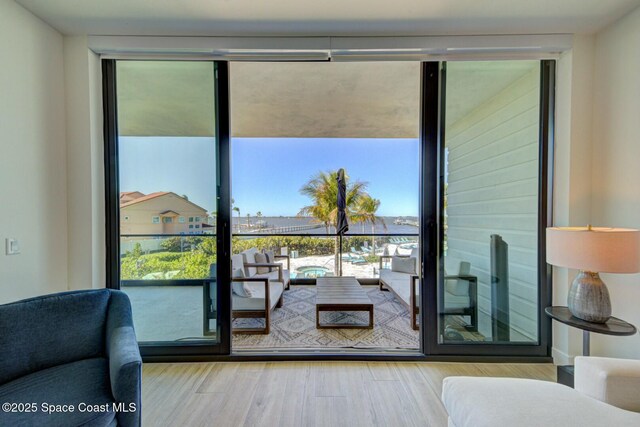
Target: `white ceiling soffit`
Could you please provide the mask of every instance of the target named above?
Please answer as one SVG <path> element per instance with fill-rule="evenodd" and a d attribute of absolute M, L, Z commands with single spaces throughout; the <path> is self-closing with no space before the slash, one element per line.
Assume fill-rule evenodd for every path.
<path fill-rule="evenodd" d="M 515 34 L 593 33 L 603 28 L 640 5 L 640 0 L 445 0 L 243 0 L 16 0 L 22 5 L 65 35 L 145 35 L 168 36 L 359 36 Z"/>
<path fill-rule="evenodd" d="M 388 60 L 463 59 L 497 59 L 523 57 L 540 58 L 552 56 L 571 48 L 572 36 L 564 34 L 549 35 L 483 36 L 434 36 L 412 37 L 181 37 L 89 36 L 89 48 L 106 57 L 146 57 L 211 59 L 257 61 L 283 60 L 320 61 L 330 59 L 340 61 L 367 60 Z"/>

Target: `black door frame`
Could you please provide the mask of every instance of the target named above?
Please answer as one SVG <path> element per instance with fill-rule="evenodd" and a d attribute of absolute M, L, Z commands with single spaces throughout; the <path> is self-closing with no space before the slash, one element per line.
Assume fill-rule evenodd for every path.
<path fill-rule="evenodd" d="M 217 329 L 218 338 L 215 342 L 197 341 L 187 343 L 145 342 L 139 344 L 141 355 L 145 361 L 160 356 L 181 360 L 186 357 L 204 355 L 211 357 L 231 354 L 231 316 L 230 303 L 231 299 L 229 279 L 231 275 L 230 253 L 231 249 L 230 220 L 231 215 L 230 198 L 231 192 L 229 178 L 230 172 L 229 79 L 227 62 L 219 61 L 211 61 L 214 67 L 215 103 L 215 137 L 217 141 L 216 161 L 217 185 L 217 218 L 216 231 L 217 271 L 216 282 L 218 322 Z M 104 120 L 104 138 L 106 250 L 106 288 L 120 289 L 120 240 L 118 150 L 117 91 L 116 59 L 102 59 L 103 110 Z M 210 279 L 180 281 L 209 287 Z"/>
<path fill-rule="evenodd" d="M 499 343 L 485 344 L 477 343 L 449 344 L 441 343 L 439 339 L 438 289 L 442 287 L 443 275 L 442 256 L 445 229 L 441 226 L 444 215 L 443 196 L 444 190 L 446 71 L 446 61 L 440 66 L 439 125 L 438 138 L 425 138 L 428 152 L 439 159 L 437 167 L 429 168 L 425 171 L 431 193 L 426 194 L 427 217 L 432 221 L 435 214 L 437 225 L 437 239 L 429 239 L 429 256 L 423 261 L 427 267 L 424 276 L 426 283 L 437 283 L 438 286 L 423 286 L 424 294 L 422 301 L 426 310 L 426 323 L 433 326 L 424 332 L 424 344 L 425 354 L 444 357 L 465 358 L 469 356 L 526 357 L 536 357 L 551 360 L 551 349 L 552 339 L 551 320 L 545 315 L 544 310 L 552 302 L 552 281 L 551 268 L 546 262 L 546 228 L 552 225 L 554 120 L 555 114 L 555 60 L 540 60 L 539 154 L 538 177 L 538 255 L 537 259 L 538 273 L 538 343 Z M 430 118 L 435 117 L 435 113 L 431 113 Z M 432 250 L 434 244 L 437 249 Z"/>
<path fill-rule="evenodd" d="M 455 345 L 438 343 L 437 287 L 423 285 L 420 297 L 420 325 L 436 325 L 420 329 L 421 343 L 419 352 L 400 353 L 396 352 L 304 353 L 275 354 L 271 353 L 231 354 L 231 288 L 227 280 L 231 275 L 231 222 L 229 64 L 225 61 L 214 61 L 216 77 L 216 136 L 218 140 L 218 225 L 217 240 L 218 260 L 221 254 L 224 262 L 218 262 L 218 304 L 220 340 L 215 344 L 197 342 L 188 344 L 144 343 L 140 345 L 144 361 L 187 361 L 326 360 L 352 360 L 506 362 L 551 362 L 551 323 L 544 313 L 544 307 L 551 303 L 551 271 L 545 260 L 544 229 L 550 224 L 551 218 L 553 148 L 555 76 L 555 60 L 541 61 L 539 200 L 539 341 L 537 345 L 527 344 L 521 345 L 507 344 Z M 420 167 L 420 236 L 423 284 L 437 283 L 441 276 L 439 266 L 443 233 L 441 225 L 444 148 L 444 108 L 446 73 L 446 62 L 421 62 Z M 120 261 L 118 161 L 117 139 L 116 70 L 114 59 L 102 59 L 105 160 L 106 246 L 106 286 L 118 290 Z"/>

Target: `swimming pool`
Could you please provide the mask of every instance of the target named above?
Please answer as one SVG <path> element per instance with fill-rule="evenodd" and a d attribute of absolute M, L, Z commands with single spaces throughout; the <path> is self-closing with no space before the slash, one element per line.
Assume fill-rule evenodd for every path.
<path fill-rule="evenodd" d="M 325 267 L 317 266 L 302 266 L 304 267 L 299 267 L 296 271 L 292 273 L 291 278 L 312 278 L 323 277 L 332 270 Z"/>

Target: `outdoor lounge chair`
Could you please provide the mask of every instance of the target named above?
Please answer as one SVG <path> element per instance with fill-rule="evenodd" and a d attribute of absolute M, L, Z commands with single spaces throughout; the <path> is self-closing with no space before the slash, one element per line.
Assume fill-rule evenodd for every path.
<path fill-rule="evenodd" d="M 232 333 L 245 334 L 268 334 L 270 330 L 270 314 L 277 307 L 281 307 L 283 303 L 283 295 L 285 287 L 285 278 L 288 282 L 288 270 L 286 277 L 283 272 L 282 265 L 275 263 L 265 263 L 247 262 L 251 260 L 255 261 L 255 254 L 259 252 L 254 248 L 232 256 L 232 319 L 239 318 L 265 318 L 265 324 L 263 328 L 234 328 Z M 278 270 L 265 273 L 258 273 L 258 268 L 272 268 Z"/>

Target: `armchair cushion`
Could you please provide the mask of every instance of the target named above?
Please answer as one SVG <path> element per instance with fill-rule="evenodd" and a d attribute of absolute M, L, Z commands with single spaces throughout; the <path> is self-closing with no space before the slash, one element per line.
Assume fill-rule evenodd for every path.
<path fill-rule="evenodd" d="M 38 411 L 30 413 L 0 413 L 0 425 L 41 425 L 54 426 L 105 425 L 115 424 L 115 413 L 111 410 L 104 412 L 80 412 L 78 405 L 82 403 L 90 405 L 110 405 L 114 402 L 108 382 L 103 379 L 109 376 L 109 361 L 104 358 L 91 358 L 83 360 L 67 363 L 32 373 L 0 386 L 0 402 L 23 403 L 28 402 L 37 404 Z M 74 405 L 74 412 L 58 413 L 49 414 L 42 411 L 42 403 L 54 405 Z"/>
<path fill-rule="evenodd" d="M 640 412 L 640 360 L 634 360 L 597 357 L 586 357 L 580 356 L 575 358 L 575 389 L 585 395 L 617 407 L 631 411 Z"/>
<path fill-rule="evenodd" d="M 28 299 L 4 305 L 0 311 L 0 356 L 2 363 L 0 371 L 0 384 L 7 382 L 32 372 L 71 362 L 94 357 L 101 357 L 105 351 L 105 334 L 106 312 L 111 294 L 107 292 L 67 292 Z"/>

